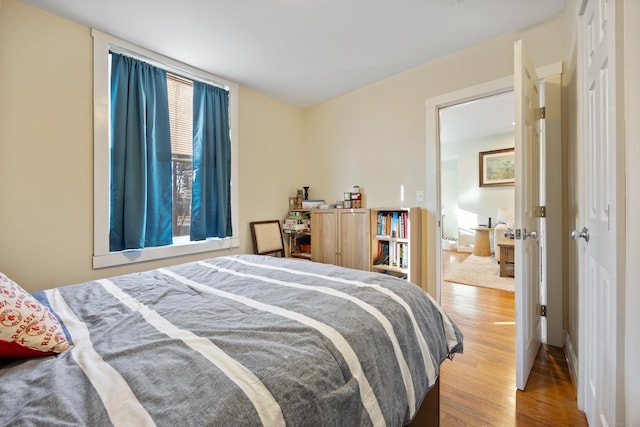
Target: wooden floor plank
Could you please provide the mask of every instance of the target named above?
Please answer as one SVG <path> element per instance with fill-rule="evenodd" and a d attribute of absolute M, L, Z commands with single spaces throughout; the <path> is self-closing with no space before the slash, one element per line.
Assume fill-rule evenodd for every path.
<path fill-rule="evenodd" d="M 442 366 L 440 386 L 440 414 L 441 426 L 587 426 L 586 417 L 577 407 L 576 397 L 562 349 L 545 345 L 540 349 L 524 392 L 517 390 L 515 384 L 515 318 L 514 293 L 442 281 L 441 300 L 444 309 L 461 329 L 464 335 L 464 353 L 456 355 L 453 361 L 445 361 Z M 443 276 L 469 255 L 455 252 L 443 252 Z"/>

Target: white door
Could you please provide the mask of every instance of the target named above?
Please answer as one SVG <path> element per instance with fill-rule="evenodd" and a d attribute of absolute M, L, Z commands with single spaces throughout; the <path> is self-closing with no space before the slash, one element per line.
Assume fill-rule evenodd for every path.
<path fill-rule="evenodd" d="M 584 163 L 583 167 L 584 203 L 580 208 L 586 229 L 574 232 L 572 236 L 580 242 L 579 267 L 582 271 L 579 283 L 580 302 L 579 369 L 579 400 L 582 404 L 590 426 L 616 425 L 622 421 L 616 415 L 616 377 L 619 373 L 616 368 L 616 361 L 621 350 L 617 342 L 616 309 L 617 298 L 616 285 L 616 141 L 615 99 L 614 16 L 615 2 L 603 0 L 589 0 L 584 10 L 582 21 L 581 57 L 579 66 L 584 70 L 580 91 L 582 97 L 584 132 Z"/>
<path fill-rule="evenodd" d="M 516 341 L 516 387 L 523 391 L 541 343 L 540 291 L 541 263 L 539 237 L 540 228 L 537 213 L 540 197 L 540 129 L 538 115 L 540 100 L 540 91 L 539 80 L 533 65 L 527 56 L 521 41 L 517 41 L 514 48 L 515 138 L 515 227 L 515 269 Z"/>

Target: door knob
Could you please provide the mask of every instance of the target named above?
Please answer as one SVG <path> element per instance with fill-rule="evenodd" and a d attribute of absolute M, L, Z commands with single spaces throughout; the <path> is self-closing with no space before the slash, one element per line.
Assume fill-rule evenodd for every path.
<path fill-rule="evenodd" d="M 578 240 L 581 238 L 585 239 L 585 243 L 589 241 L 589 232 L 588 228 L 584 227 L 583 227 L 582 231 L 573 230 L 571 233 L 571 238 L 574 240 Z"/>
<path fill-rule="evenodd" d="M 514 231 L 512 230 L 505 230 L 503 234 L 505 238 L 515 239 L 514 238 Z"/>
<path fill-rule="evenodd" d="M 523 239 L 521 240 L 527 240 L 525 239 L 530 238 L 534 240 L 538 240 L 538 233 L 535 231 L 531 231 L 529 232 L 525 229 L 523 229 Z"/>

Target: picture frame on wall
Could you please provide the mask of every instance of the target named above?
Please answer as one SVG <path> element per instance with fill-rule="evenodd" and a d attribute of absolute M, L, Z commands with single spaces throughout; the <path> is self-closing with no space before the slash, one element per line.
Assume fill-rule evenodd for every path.
<path fill-rule="evenodd" d="M 515 152 L 514 148 L 508 148 L 504 149 L 494 150 L 489 151 L 479 152 L 479 187 L 513 186 L 515 183 Z"/>

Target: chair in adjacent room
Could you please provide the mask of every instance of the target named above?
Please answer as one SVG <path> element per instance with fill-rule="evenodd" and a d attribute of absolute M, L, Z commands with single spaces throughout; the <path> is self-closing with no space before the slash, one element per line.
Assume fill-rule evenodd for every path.
<path fill-rule="evenodd" d="M 496 260 L 500 261 L 500 244 L 513 244 L 513 237 L 508 237 L 503 234 L 506 232 L 512 232 L 514 228 L 514 216 L 515 212 L 514 208 L 499 208 L 494 228 L 494 251 Z"/>
<path fill-rule="evenodd" d="M 270 255 L 282 257 L 285 257 L 285 253 L 280 221 L 278 220 L 268 220 L 262 221 L 250 222 L 251 231 L 254 249 L 254 254 L 265 255 Z"/>

